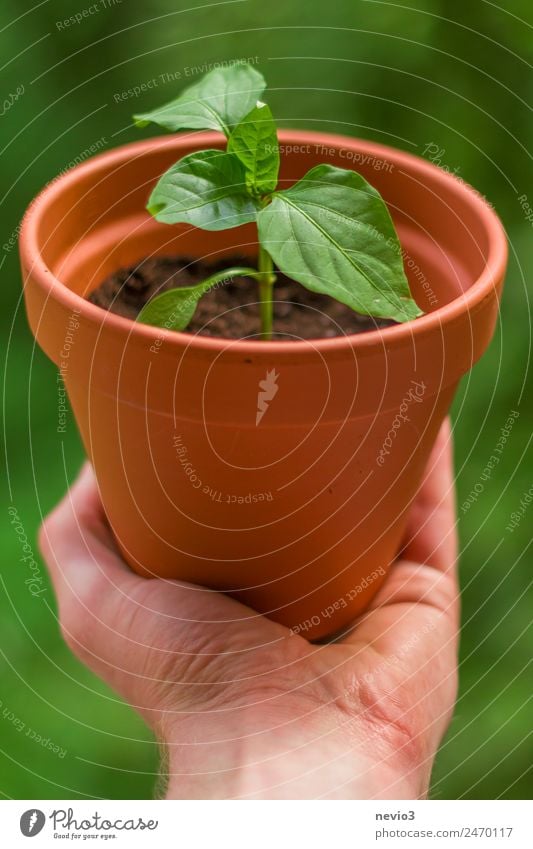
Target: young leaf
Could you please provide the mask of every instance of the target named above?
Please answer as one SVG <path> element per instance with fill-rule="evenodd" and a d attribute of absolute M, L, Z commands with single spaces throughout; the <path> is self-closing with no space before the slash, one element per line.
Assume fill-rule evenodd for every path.
<path fill-rule="evenodd" d="M 177 331 L 185 329 L 192 319 L 199 299 L 208 291 L 216 285 L 237 276 L 248 276 L 257 277 L 257 272 L 254 268 L 240 267 L 233 267 L 216 273 L 195 286 L 181 287 L 168 290 L 148 301 L 137 316 L 138 322 Z"/>
<path fill-rule="evenodd" d="M 327 294 L 363 314 L 394 319 L 402 323 L 423 314 L 412 298 L 403 268 L 401 249 L 389 212 L 380 194 L 357 173 L 328 165 L 320 165 L 313 168 L 291 188 L 275 193 L 272 202 L 258 213 L 259 240 L 273 258 L 280 270 L 312 291 Z"/>
<path fill-rule="evenodd" d="M 213 70 L 197 82 L 185 89 L 179 97 L 161 107 L 150 112 L 134 115 L 134 121 L 140 128 L 152 122 L 170 131 L 186 129 L 211 129 L 218 130 L 229 136 L 232 128 L 251 110 L 264 91 L 266 84 L 262 75 L 248 64 L 237 64 Z"/>
<path fill-rule="evenodd" d="M 258 203 L 246 193 L 244 168 L 236 156 L 222 151 L 209 149 L 190 154 L 182 158 L 163 174 L 150 196 L 147 209 L 159 221 L 165 223 L 188 223 L 200 228 L 213 231 L 227 229 L 255 220 L 258 209 Z"/>
<path fill-rule="evenodd" d="M 229 138 L 227 149 L 238 157 L 245 167 L 245 176 L 247 189 L 252 194 L 266 194 L 274 191 L 277 185 L 280 157 L 275 123 L 270 109 L 266 104 L 259 102 L 234 129 Z"/>

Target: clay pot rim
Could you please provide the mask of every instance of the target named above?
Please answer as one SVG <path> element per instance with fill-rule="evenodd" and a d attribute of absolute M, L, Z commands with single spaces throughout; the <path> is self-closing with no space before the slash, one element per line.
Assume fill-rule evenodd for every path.
<path fill-rule="evenodd" d="M 462 196 L 481 222 L 486 232 L 488 247 L 488 257 L 481 274 L 467 290 L 449 303 L 412 321 L 359 334 L 297 341 L 253 341 L 195 335 L 144 325 L 102 309 L 71 290 L 56 277 L 45 263 L 39 248 L 38 223 L 48 206 L 67 188 L 80 179 L 103 170 L 119 166 L 127 157 L 143 155 L 158 148 L 181 146 L 180 141 L 189 147 L 192 140 L 198 139 L 199 147 L 220 146 L 224 139 L 218 132 L 196 132 L 161 136 L 126 144 L 98 154 L 51 181 L 33 200 L 22 221 L 20 233 L 20 250 L 23 263 L 48 298 L 60 301 L 68 311 L 78 311 L 87 321 L 101 325 L 105 322 L 107 330 L 151 342 L 155 329 L 165 344 L 178 349 L 193 347 L 200 351 L 217 354 L 231 349 L 238 354 L 302 354 L 311 348 L 315 351 L 332 354 L 346 348 L 362 350 L 391 343 L 399 344 L 412 340 L 413 335 L 425 335 L 457 320 L 466 312 L 471 312 L 487 298 L 493 295 L 504 274 L 507 256 L 507 242 L 503 226 L 494 211 L 474 189 L 454 175 L 420 157 L 389 146 L 352 137 L 312 131 L 284 130 L 279 132 L 280 144 L 326 144 L 330 146 L 348 148 L 378 158 L 386 159 L 407 170 L 425 185 L 430 181 L 436 189 L 440 185 Z"/>

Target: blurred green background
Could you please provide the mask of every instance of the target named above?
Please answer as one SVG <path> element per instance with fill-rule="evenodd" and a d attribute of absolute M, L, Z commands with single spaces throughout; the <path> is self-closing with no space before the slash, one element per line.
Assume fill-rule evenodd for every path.
<path fill-rule="evenodd" d="M 190 74 L 193 67 L 220 60 L 255 57 L 270 86 L 269 101 L 282 124 L 361 136 L 433 158 L 477 187 L 502 215 L 510 240 L 510 263 L 500 325 L 489 352 L 464 381 L 454 408 L 459 506 L 478 483 L 511 411 L 518 411 L 501 460 L 470 509 L 459 511 L 462 552 L 463 619 L 460 694 L 455 716 L 437 760 L 431 789 L 434 798 L 524 798 L 531 794 L 531 674 L 526 671 L 531 654 L 530 550 L 533 506 L 513 531 L 505 530 L 533 482 L 530 441 L 533 393 L 527 383 L 531 337 L 529 299 L 531 227 L 523 204 L 533 205 L 530 156 L 531 136 L 531 3 L 526 0 L 505 3 L 505 9 L 483 0 L 409 0 L 410 5 L 344 0 L 332 3 L 241 1 L 232 2 L 96 0 L 97 11 L 66 27 L 59 22 L 92 5 L 81 0 L 2 0 L 0 15 L 0 149 L 1 201 L 0 212 L 1 325 L 6 338 L 3 394 L 9 492 L 0 531 L 2 562 L 0 602 L 0 789 L 5 798 L 151 797 L 158 749 L 140 719 L 73 658 L 59 637 L 51 588 L 35 599 L 27 590 L 20 548 L 6 509 L 13 504 L 33 547 L 40 518 L 54 505 L 81 464 L 82 452 L 72 419 L 65 435 L 57 433 L 56 371 L 32 342 L 20 300 L 20 279 L 15 238 L 19 219 L 35 192 L 93 144 L 105 149 L 138 138 L 129 114 L 170 99 L 183 83 L 161 83 L 160 75 Z M 118 103 L 115 94 L 158 77 L 158 89 Z"/>

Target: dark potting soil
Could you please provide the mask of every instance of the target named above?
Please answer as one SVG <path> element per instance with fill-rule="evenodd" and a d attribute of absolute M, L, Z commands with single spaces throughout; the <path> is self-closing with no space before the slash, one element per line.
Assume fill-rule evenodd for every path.
<path fill-rule="evenodd" d="M 142 260 L 137 264 L 118 270 L 105 279 L 87 298 L 91 303 L 133 320 L 150 298 L 172 288 L 198 284 L 214 273 L 232 266 L 249 266 L 250 258 L 234 257 L 211 263 L 184 257 L 155 257 Z M 327 296 L 311 292 L 278 272 L 274 292 L 274 339 L 292 341 L 359 333 L 394 324 L 392 320 L 376 319 L 356 313 L 348 307 Z M 236 277 L 229 281 L 212 289 L 200 299 L 194 316 L 185 332 L 234 339 L 257 338 L 260 333 L 260 324 L 257 283 L 250 278 Z"/>

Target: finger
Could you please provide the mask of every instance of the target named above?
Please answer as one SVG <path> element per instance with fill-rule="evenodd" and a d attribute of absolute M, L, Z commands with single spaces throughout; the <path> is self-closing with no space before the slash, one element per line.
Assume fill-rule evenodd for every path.
<path fill-rule="evenodd" d="M 39 544 L 50 573 L 58 603 L 60 625 L 64 639 L 73 651 L 92 669 L 113 685 L 120 669 L 120 651 L 114 656 L 117 649 L 117 623 L 125 599 L 133 596 L 145 582 L 128 569 L 118 552 L 104 513 L 92 467 L 86 462 L 74 483 L 59 504 L 44 521 L 39 532 Z"/>
<path fill-rule="evenodd" d="M 64 638 L 75 654 L 139 710 L 152 725 L 158 722 L 163 697 L 174 683 L 181 685 L 179 696 L 186 700 L 187 683 L 199 678 L 205 694 L 207 684 L 240 676 L 252 679 L 260 673 L 252 664 L 254 649 L 269 644 L 273 646 L 289 636 L 286 630 L 236 601 L 211 590 L 177 582 L 142 578 L 132 573 L 122 560 L 106 521 L 92 469 L 87 465 L 66 496 L 44 523 L 40 535 L 40 544 L 51 574 L 58 601 L 61 627 Z M 243 671 L 232 671 L 232 663 L 242 659 Z"/>
<path fill-rule="evenodd" d="M 457 556 L 457 543 L 455 509 L 455 493 L 452 458 L 452 437 L 450 421 L 446 419 L 441 428 L 427 466 L 423 480 L 410 511 L 402 550 L 399 557 L 414 562 L 429 564 L 443 571 L 454 570 Z"/>
<path fill-rule="evenodd" d="M 73 605 L 73 597 L 102 616 L 104 610 L 112 614 L 120 602 L 142 598 L 144 612 L 153 615 L 157 628 L 171 620 L 176 627 L 188 628 L 191 632 L 201 627 L 212 630 L 218 626 L 225 627 L 225 636 L 229 637 L 228 629 L 241 626 L 249 627 L 251 622 L 265 622 L 262 616 L 239 602 L 210 589 L 176 581 L 141 578 L 131 571 L 122 558 L 106 520 L 91 465 L 86 464 L 74 484 L 61 502 L 44 522 L 40 532 L 40 545 L 51 573 L 60 608 Z M 272 628 L 285 634 L 285 629 L 271 622 Z M 149 598 L 154 601 L 154 608 L 150 607 Z"/>
<path fill-rule="evenodd" d="M 355 624 L 343 642 L 354 647 L 354 657 L 367 664 L 362 686 L 365 691 L 364 700 L 390 722 L 400 727 L 416 743 L 415 747 L 430 763 L 450 718 L 456 694 L 457 643 L 459 602 L 456 573 L 456 546 L 451 442 L 450 426 L 447 421 L 442 428 L 427 466 L 427 471 L 412 509 L 403 553 L 367 612 Z M 359 653 L 361 645 L 372 651 Z"/>
<path fill-rule="evenodd" d="M 71 601 L 73 595 L 81 598 L 86 596 L 89 590 L 104 592 L 125 584 L 138 580 L 128 568 L 121 558 L 106 519 L 99 495 L 94 473 L 90 464 L 85 462 L 76 480 L 60 502 L 44 521 L 39 532 L 39 546 L 49 569 L 60 608 L 65 603 Z"/>
<path fill-rule="evenodd" d="M 384 584 L 369 606 L 368 613 L 357 622 L 356 636 L 361 637 L 361 626 L 369 613 L 386 605 L 399 604 L 424 604 L 446 613 L 456 628 L 459 616 L 459 598 L 457 572 L 457 543 L 454 483 L 452 457 L 452 441 L 450 424 L 447 419 L 442 426 L 426 468 L 422 483 L 411 507 L 402 549 Z"/>

